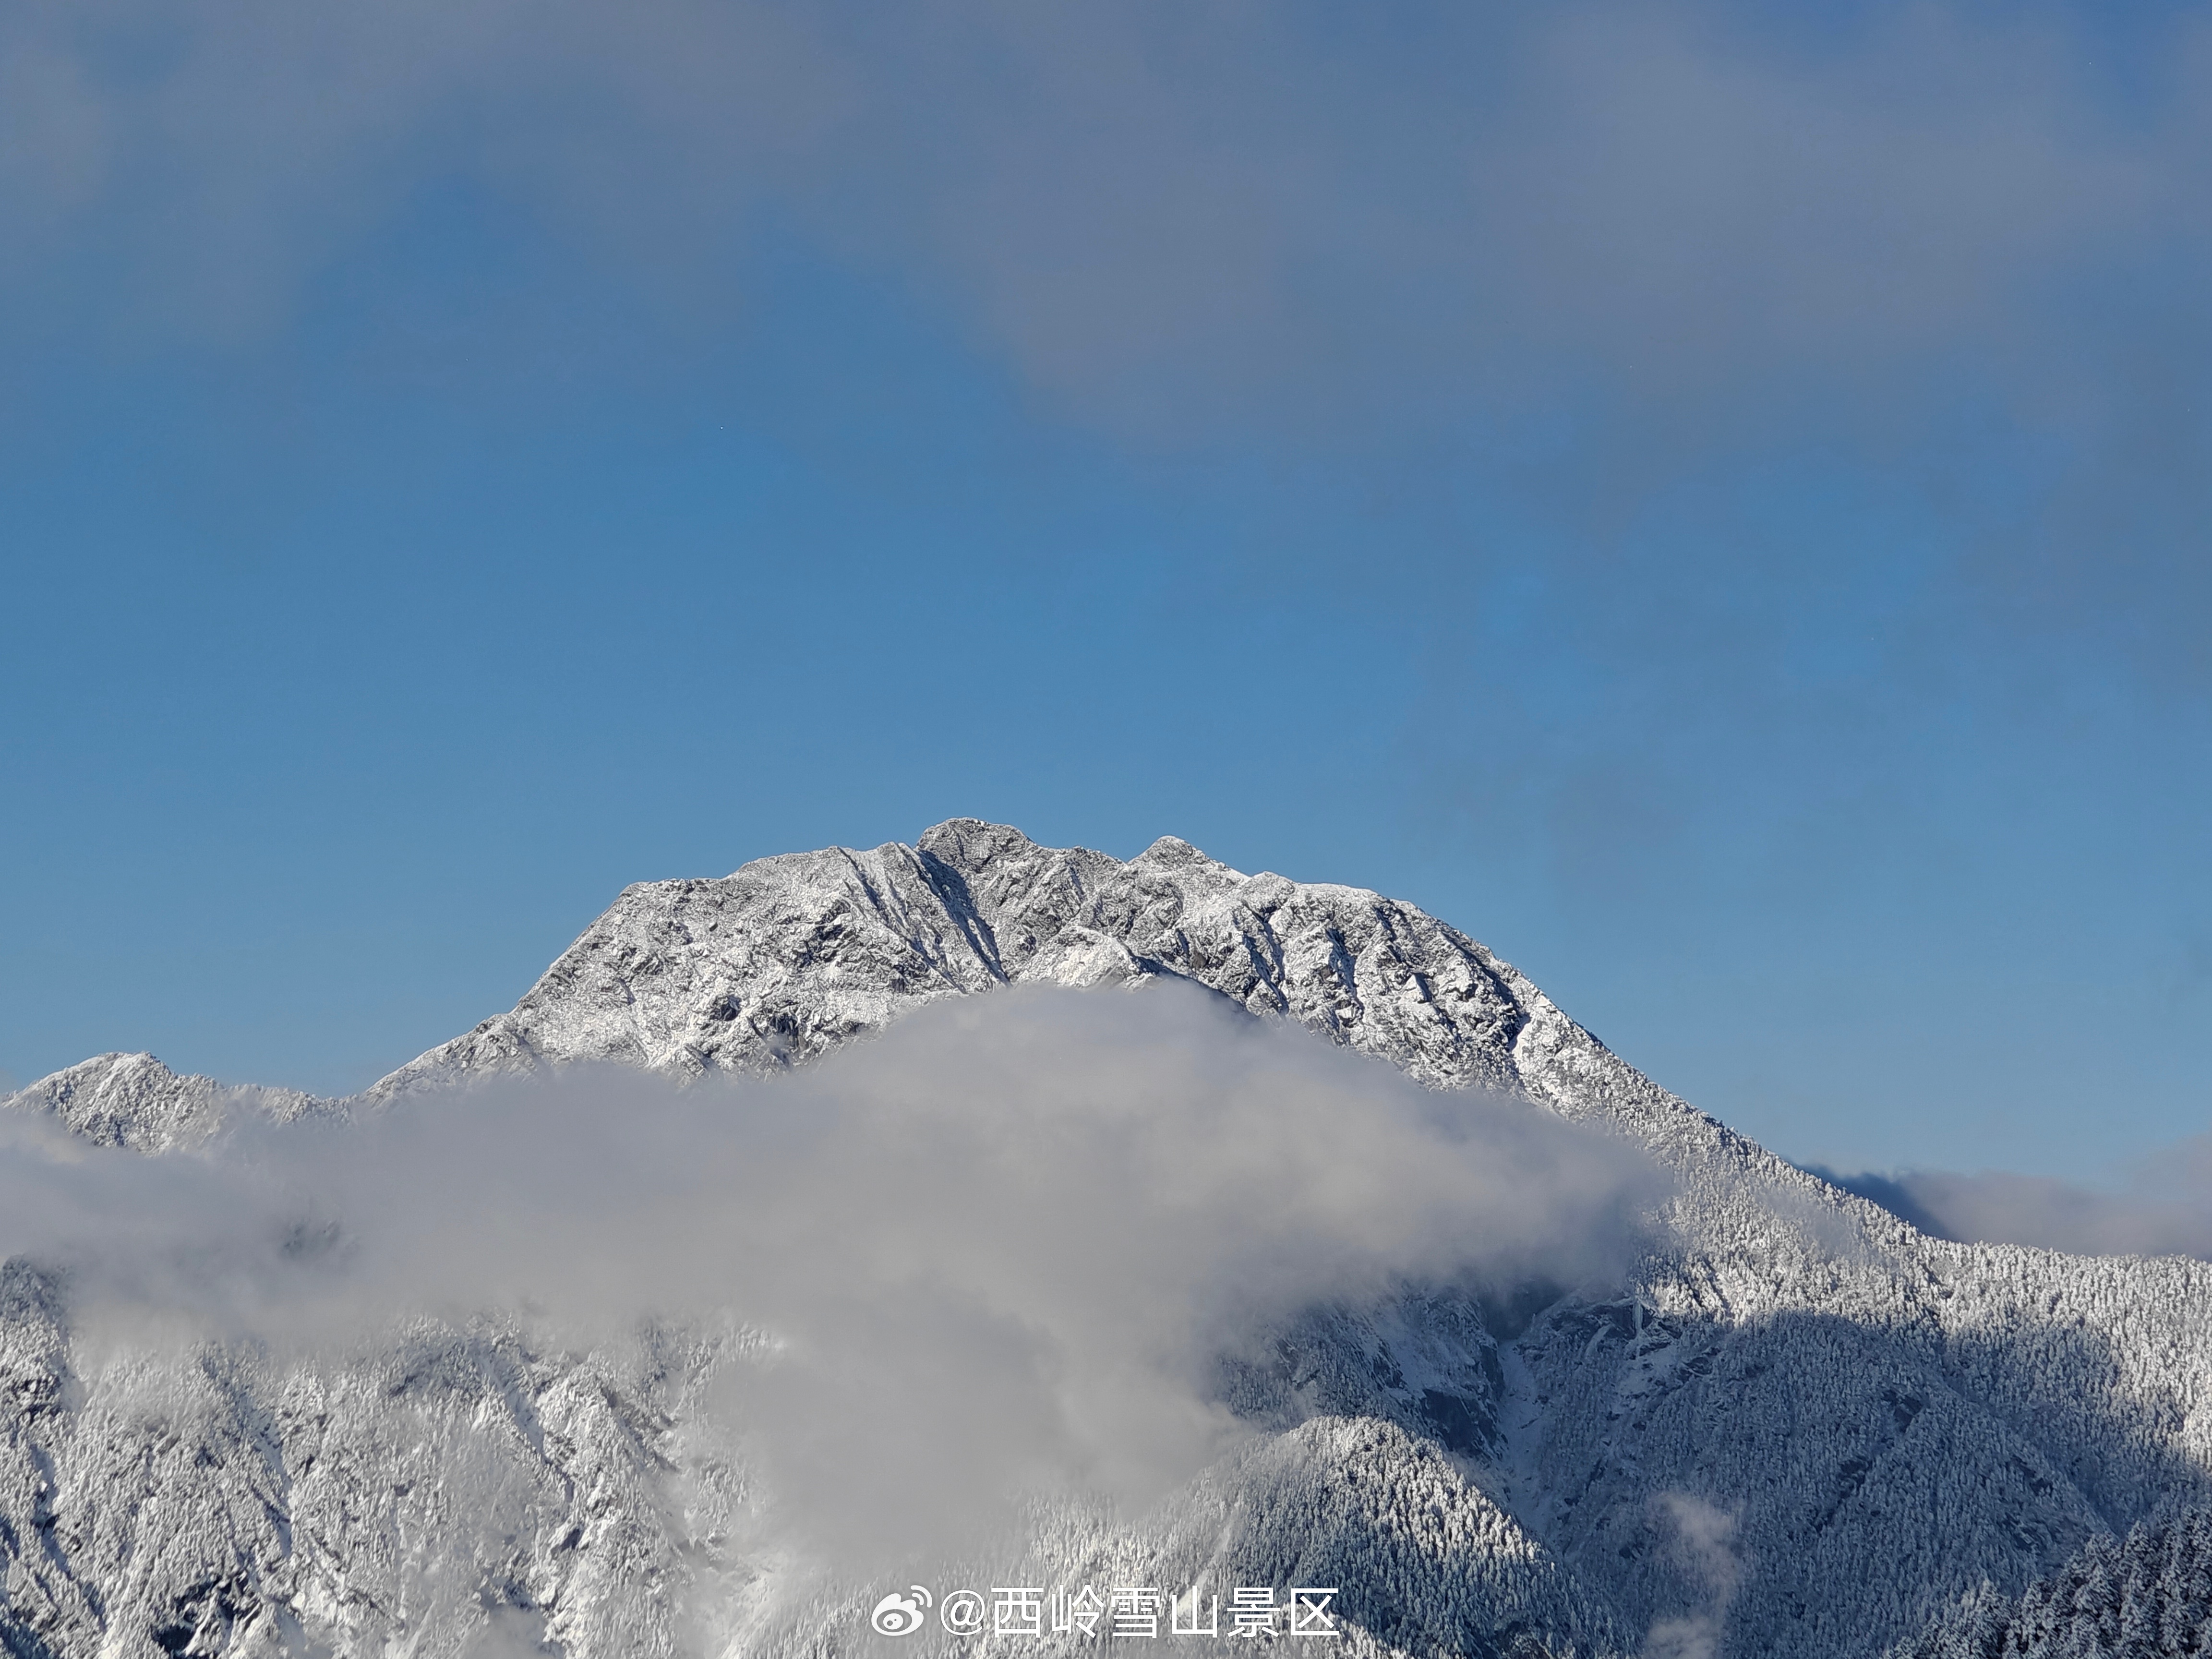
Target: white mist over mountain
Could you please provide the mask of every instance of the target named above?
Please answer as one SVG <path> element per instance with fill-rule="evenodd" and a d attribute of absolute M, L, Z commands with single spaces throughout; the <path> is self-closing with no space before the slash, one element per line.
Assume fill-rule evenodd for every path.
<path fill-rule="evenodd" d="M 1881 1205 L 1931 1235 L 1958 1240 L 2012 1243 L 2087 1255 L 2189 1255 L 2212 1261 L 2212 1135 L 2189 1139 L 2130 1166 L 2117 1184 L 2101 1187 L 1992 1169 L 1972 1172 L 1922 1170 L 1838 1175 L 1814 1165 L 1812 1171 Z"/>
<path fill-rule="evenodd" d="M 1148 1504 L 1251 1433 L 1218 1399 L 1218 1358 L 1255 1347 L 1310 1309 L 1370 1304 L 1408 1281 L 1468 1291 L 1620 1281 L 1668 1183 L 1638 1151 L 1507 1097 L 1425 1091 L 1392 1070 L 1172 984 L 1128 994 L 1036 988 L 926 1009 L 888 1032 L 790 1076 L 694 1086 L 604 1067 L 398 1102 L 358 1121 L 246 1124 L 163 1162 L 20 1131 L 0 1154 L 0 1253 L 66 1267 L 78 1315 L 111 1350 L 160 1340 L 247 1340 L 325 1365 L 426 1314 L 457 1322 L 500 1310 L 580 1351 L 620 1337 L 643 1322 L 738 1323 L 757 1336 L 719 1392 L 769 1490 L 778 1535 L 843 1571 L 879 1571 L 974 1541 L 1022 1492 L 1083 1490 Z"/>

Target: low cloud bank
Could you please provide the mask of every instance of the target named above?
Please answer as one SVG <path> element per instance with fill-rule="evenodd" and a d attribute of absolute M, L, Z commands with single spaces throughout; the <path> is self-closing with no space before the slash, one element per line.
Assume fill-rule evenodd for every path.
<path fill-rule="evenodd" d="M 1810 1171 L 1888 1209 L 1924 1232 L 1948 1239 L 2036 1246 L 2084 1255 L 2189 1255 L 2212 1261 L 2212 1135 L 2191 1139 L 2134 1168 L 2118 1188 L 2098 1188 L 2052 1178 L 1987 1170 L 1971 1174 L 1922 1170 L 1841 1175 L 1814 1165 Z"/>
<path fill-rule="evenodd" d="M 789 1077 L 676 1089 L 635 1073 L 574 1073 L 410 1103 L 356 1123 L 239 1127 L 202 1153 L 149 1158 L 88 1146 L 29 1121 L 0 1129 L 0 1249 L 65 1267 L 80 1328 L 137 1343 L 171 1329 L 250 1339 L 306 1357 L 342 1354 L 409 1316 L 507 1310 L 582 1345 L 649 1318 L 735 1317 L 767 1335 L 759 1362 L 731 1368 L 725 1406 L 754 1448 L 782 1528 L 828 1557 L 857 1565 L 925 1540 L 945 1547 L 998 1516 L 1010 1492 L 1069 1486 L 1140 1504 L 1198 1470 L 1241 1432 L 1210 1395 L 1211 1358 L 1312 1304 L 1371 1297 L 1404 1280 L 1496 1289 L 1537 1276 L 1569 1285 L 1620 1274 L 1660 1182 L 1634 1152 L 1514 1101 L 1424 1091 L 1389 1069 L 1171 988 L 1131 995 L 1022 991 L 928 1007 L 884 1035 Z"/>

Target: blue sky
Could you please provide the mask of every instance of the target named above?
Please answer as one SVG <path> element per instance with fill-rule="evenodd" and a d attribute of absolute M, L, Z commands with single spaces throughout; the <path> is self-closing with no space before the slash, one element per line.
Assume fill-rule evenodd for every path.
<path fill-rule="evenodd" d="M 872 845 L 967 813 L 1126 856 L 1173 832 L 1244 868 L 1374 886 L 1422 903 L 1498 949 L 1635 1064 L 1788 1156 L 1838 1164 L 2106 1175 L 2211 1126 L 2212 882 L 2205 859 L 2212 772 L 2212 20 L 2201 8 L 1651 6 L 945 5 L 258 3 L 199 12 L 111 0 L 0 9 L 0 1064 L 18 1081 L 114 1048 L 234 1079 L 352 1089 L 512 1001 L 621 886 L 834 842 Z"/>

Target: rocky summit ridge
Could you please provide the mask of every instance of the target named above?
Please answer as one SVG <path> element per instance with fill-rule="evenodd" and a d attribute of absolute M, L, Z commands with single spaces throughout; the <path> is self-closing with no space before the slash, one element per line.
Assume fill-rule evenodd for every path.
<path fill-rule="evenodd" d="M 1126 862 L 963 818 L 903 844 L 764 858 L 726 878 L 629 887 L 516 1005 L 342 1103 L 173 1076 L 146 1055 L 100 1056 L 4 1102 L 92 1139 L 156 1153 L 191 1145 L 228 1114 L 340 1115 L 483 1076 L 591 1060 L 691 1077 L 795 1066 L 927 1002 L 1030 981 L 1091 987 L 1176 977 L 1395 1065 L 1433 1088 L 1490 1086 L 1632 1138 L 1677 1177 L 1663 1243 L 1626 1283 L 1504 1313 L 1466 1299 L 1413 1291 L 1378 1306 L 1316 1310 L 1232 1390 L 1235 1407 L 1267 1431 L 1143 1523 L 1039 1522 L 1034 1571 L 1218 1574 L 1242 1583 L 1341 1583 L 1354 1647 L 1380 1654 L 1856 1656 L 1955 1650 L 2066 1585 L 2166 1581 L 2108 1565 L 2201 1533 L 2212 1497 L 2212 1267 L 1942 1242 L 1784 1163 L 1643 1077 L 1482 945 L 1416 908 L 1363 890 L 1242 873 L 1170 837 Z M 732 1541 L 750 1499 L 743 1465 L 698 1403 L 731 1357 L 731 1334 L 648 1329 L 620 1351 L 553 1352 L 513 1323 L 423 1324 L 404 1343 L 331 1371 L 220 1347 L 179 1361 L 82 1352 L 62 1282 L 26 1258 L 0 1267 L 0 1644 L 15 1655 L 459 1653 L 492 1635 L 570 1655 L 838 1651 L 860 1615 L 842 1602 L 769 1609 L 769 1564 Z M 2151 1652 L 2208 1651 L 2195 1603 L 2173 1602 Z"/>
<path fill-rule="evenodd" d="M 1169 975 L 1194 981 L 1259 1015 L 1285 1016 L 1361 1051 L 1389 1058 L 1435 1085 L 1513 1084 L 1531 1022 L 1559 1017 L 1527 981 L 1474 943 L 1414 908 L 1360 890 L 1244 875 L 1170 836 L 1125 863 L 1095 851 L 1041 848 L 1007 826 L 954 819 L 905 844 L 764 858 L 722 879 L 646 883 L 627 889 L 513 1010 L 429 1052 L 370 1090 L 374 1096 L 489 1070 L 584 1060 L 617 1061 L 683 1075 L 776 1068 L 804 1061 L 927 1000 L 1030 981 L 1081 987 Z"/>

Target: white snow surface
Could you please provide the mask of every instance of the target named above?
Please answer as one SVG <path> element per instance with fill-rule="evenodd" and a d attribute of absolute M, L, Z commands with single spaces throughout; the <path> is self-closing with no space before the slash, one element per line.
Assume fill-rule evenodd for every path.
<path fill-rule="evenodd" d="M 1394 1064 L 1431 1087 L 1492 1086 L 1632 1139 L 1678 1177 L 1662 1245 L 1620 1285 L 1536 1288 L 1513 1309 L 1413 1289 L 1382 1306 L 1319 1310 L 1281 1339 L 1276 1363 L 1226 1375 L 1227 1401 L 1267 1431 L 1152 1516 L 1119 1522 L 1072 1504 L 1038 1515 L 1025 1583 L 1342 1583 L 1348 1647 L 1364 1654 L 1863 1656 L 1953 1637 L 1962 1606 L 2010 1607 L 2152 1521 L 2212 1506 L 2212 1268 L 2194 1261 L 2097 1258 L 1938 1241 L 1778 1159 L 1641 1076 L 1484 947 L 1414 908 L 1363 890 L 1243 874 L 1170 837 L 1133 860 L 1036 846 L 1009 827 L 955 819 L 906 844 L 766 858 L 726 878 L 629 887 L 516 1005 L 343 1103 L 173 1076 L 149 1055 L 103 1055 L 0 1102 L 94 1140 L 158 1154 L 191 1148 L 233 1111 L 288 1121 L 536 1066 L 611 1061 L 682 1077 L 797 1066 L 927 1002 L 1027 981 L 1109 987 L 1176 976 Z M 741 1455 L 698 1403 L 754 1332 L 645 1328 L 629 1344 L 568 1353 L 508 1318 L 432 1321 L 338 1367 L 277 1359 L 247 1345 L 202 1345 L 187 1357 L 82 1348 L 62 1279 L 21 1257 L 0 1267 L 0 1647 L 16 1656 L 461 1654 L 487 1644 L 580 1655 L 836 1652 L 865 1646 L 866 1587 L 782 1598 Z"/>

